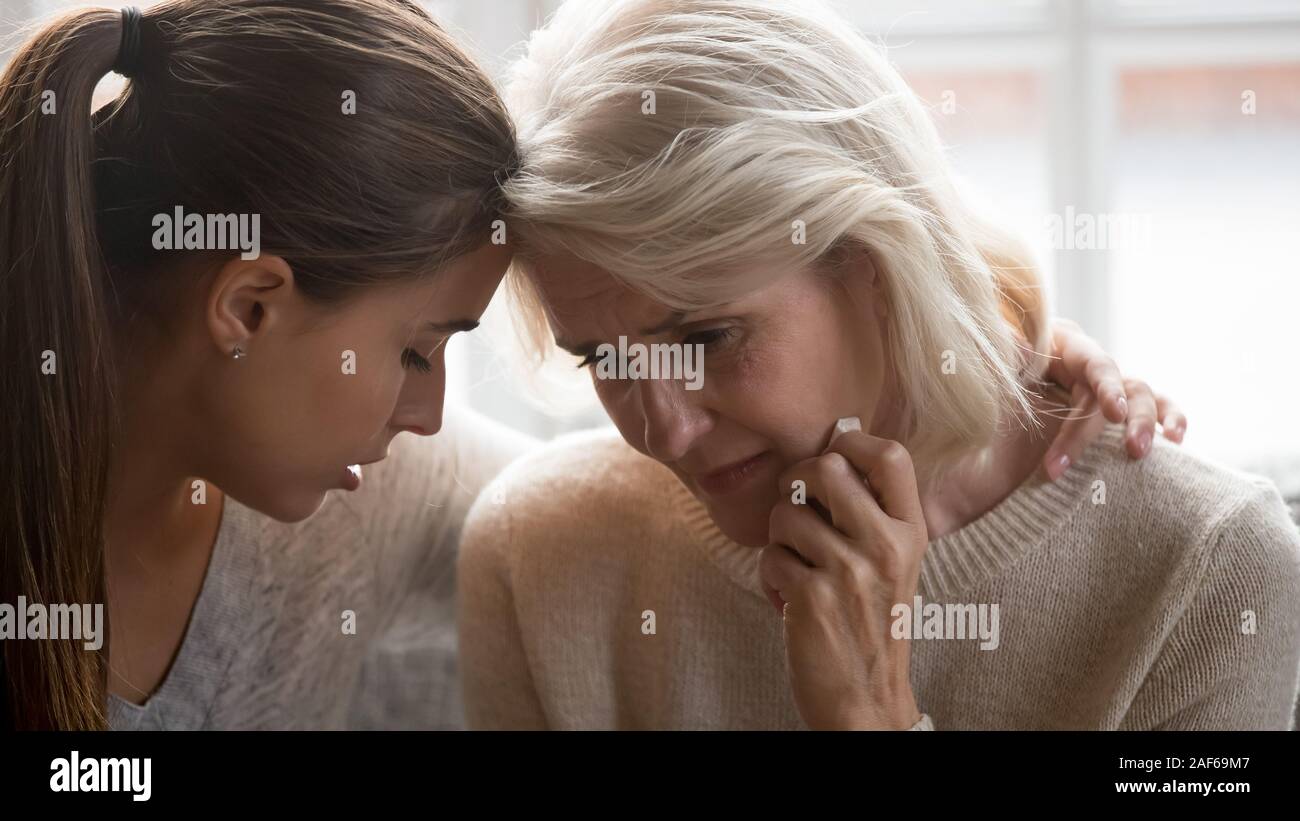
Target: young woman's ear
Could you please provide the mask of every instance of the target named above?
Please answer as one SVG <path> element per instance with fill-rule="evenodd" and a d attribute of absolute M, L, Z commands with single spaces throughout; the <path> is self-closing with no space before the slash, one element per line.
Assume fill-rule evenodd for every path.
<path fill-rule="evenodd" d="M 281 256 L 263 255 L 249 261 L 234 256 L 216 271 L 207 290 L 205 315 L 208 329 L 214 343 L 224 356 L 231 356 L 237 346 L 242 354 L 248 354 L 255 345 L 258 337 L 282 318 L 293 300 L 301 296 L 295 292 L 292 268 Z"/>

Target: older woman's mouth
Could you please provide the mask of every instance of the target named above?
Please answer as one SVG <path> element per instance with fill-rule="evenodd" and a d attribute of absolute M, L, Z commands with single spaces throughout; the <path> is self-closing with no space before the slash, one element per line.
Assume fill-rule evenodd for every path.
<path fill-rule="evenodd" d="M 693 474 L 692 478 L 699 489 L 710 496 L 721 496 L 736 492 L 747 486 L 758 477 L 771 462 L 771 451 L 765 451 L 705 473 Z"/>

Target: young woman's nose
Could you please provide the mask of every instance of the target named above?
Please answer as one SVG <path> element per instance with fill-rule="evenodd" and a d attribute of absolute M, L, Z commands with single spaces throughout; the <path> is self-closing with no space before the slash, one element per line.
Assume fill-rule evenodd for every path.
<path fill-rule="evenodd" d="M 682 458 L 691 448 L 693 444 L 708 428 L 709 420 L 707 412 L 696 404 L 695 392 L 687 391 L 680 380 L 646 379 L 638 382 L 636 389 L 639 393 L 646 452 L 655 459 L 664 462 L 673 462 Z"/>
<path fill-rule="evenodd" d="M 392 426 L 397 429 L 425 436 L 436 434 L 442 427 L 445 386 L 445 370 L 440 363 L 434 362 L 434 372 L 422 376 L 415 385 L 408 385 L 404 391 L 393 417 Z"/>

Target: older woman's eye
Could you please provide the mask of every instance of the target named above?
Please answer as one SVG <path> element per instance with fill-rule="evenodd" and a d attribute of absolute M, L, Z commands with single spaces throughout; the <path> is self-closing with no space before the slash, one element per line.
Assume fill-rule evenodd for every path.
<path fill-rule="evenodd" d="M 737 334 L 737 329 L 728 327 L 729 328 L 717 328 L 699 331 L 689 335 L 683 340 L 683 344 L 699 344 L 707 346 L 725 342 Z"/>
<path fill-rule="evenodd" d="M 431 372 L 432 366 L 429 360 L 409 348 L 403 350 L 401 357 L 403 367 L 408 369 L 413 368 L 421 372 L 426 373 Z"/>

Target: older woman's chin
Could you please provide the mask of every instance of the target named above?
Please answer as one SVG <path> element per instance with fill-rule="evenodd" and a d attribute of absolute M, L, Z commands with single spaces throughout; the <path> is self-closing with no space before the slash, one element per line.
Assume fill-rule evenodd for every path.
<path fill-rule="evenodd" d="M 744 546 L 761 547 L 769 544 L 769 523 L 771 512 L 780 499 L 774 488 L 770 490 L 760 484 L 738 489 L 733 493 L 713 495 L 690 483 L 687 487 L 705 509 L 713 523 L 721 533 L 729 539 Z"/>
<path fill-rule="evenodd" d="M 716 509 L 710 506 L 709 513 L 714 523 L 726 537 L 739 544 L 751 547 L 762 547 L 769 544 L 769 514 L 767 510 L 752 510 Z"/>

